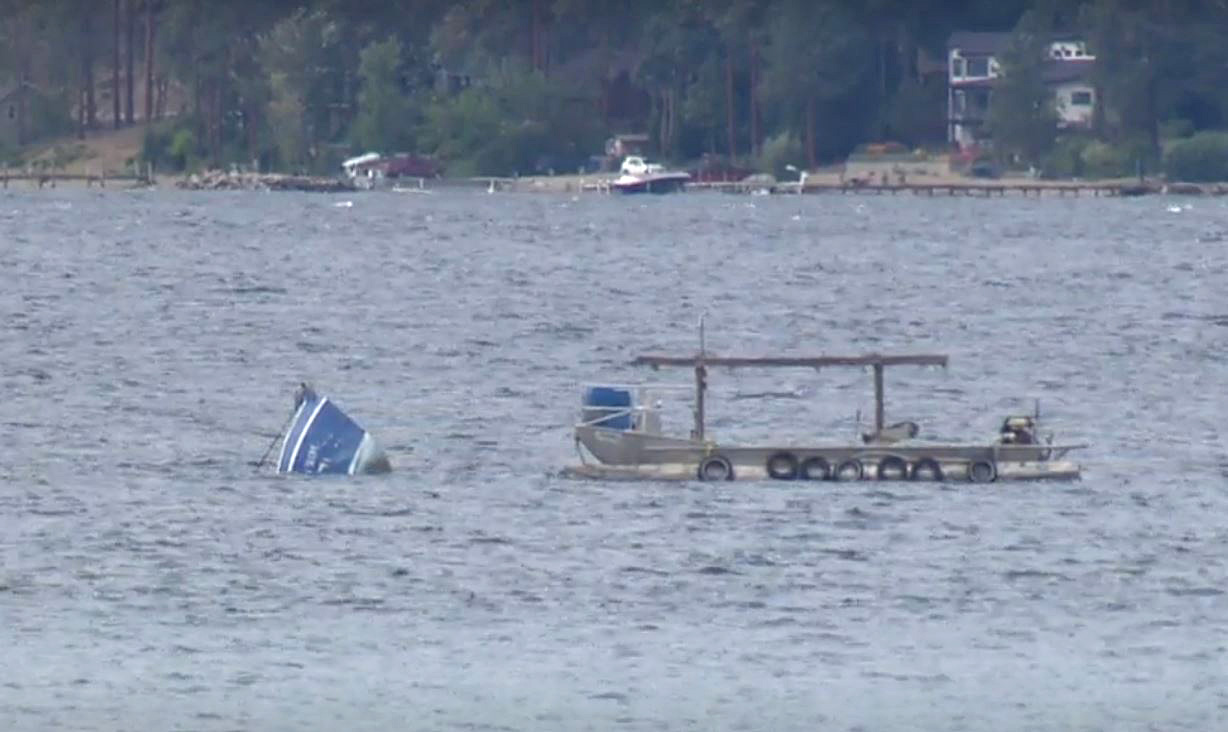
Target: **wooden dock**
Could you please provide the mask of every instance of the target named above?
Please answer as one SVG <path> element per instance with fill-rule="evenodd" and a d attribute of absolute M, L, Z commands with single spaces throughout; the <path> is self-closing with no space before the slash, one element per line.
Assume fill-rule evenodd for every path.
<path fill-rule="evenodd" d="M 768 187 L 761 183 L 733 182 L 697 182 L 688 184 L 686 189 L 697 191 L 714 191 L 745 194 L 768 193 L 784 194 L 821 193 L 891 195 L 910 194 L 918 196 L 1004 197 L 1008 195 L 1023 196 L 1072 196 L 1137 196 L 1160 192 L 1159 188 L 1143 183 L 1091 183 L 1047 181 L 1024 182 L 968 181 L 934 183 L 928 182 L 906 183 L 825 182 L 811 180 L 801 187 L 796 183 L 777 183 Z"/>
<path fill-rule="evenodd" d="M 111 174 L 69 173 L 33 171 L 6 171 L 0 171 L 0 185 L 5 189 L 9 188 L 10 182 L 27 182 L 41 189 L 45 187 L 53 187 L 62 182 L 84 182 L 87 188 L 96 185 L 100 188 L 105 188 L 108 182 L 147 185 L 152 181 L 149 176 L 144 174 L 122 173 Z"/>

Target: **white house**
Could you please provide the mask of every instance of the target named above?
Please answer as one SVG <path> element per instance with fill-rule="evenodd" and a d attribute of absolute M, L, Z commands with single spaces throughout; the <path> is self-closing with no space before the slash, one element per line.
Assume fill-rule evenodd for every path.
<path fill-rule="evenodd" d="M 987 32 L 956 32 L 948 40 L 948 140 L 962 148 L 973 145 L 985 136 L 982 129 L 986 121 L 994 85 L 1003 72 L 997 58 L 1010 42 L 1011 34 Z M 1048 59 L 1044 69 L 1044 79 L 1054 92 L 1059 128 L 1085 127 L 1091 124 L 1095 101 L 1095 90 L 1089 79 L 1096 58 L 1088 52 L 1084 41 L 1070 37 L 1055 37 L 1048 45 Z"/>

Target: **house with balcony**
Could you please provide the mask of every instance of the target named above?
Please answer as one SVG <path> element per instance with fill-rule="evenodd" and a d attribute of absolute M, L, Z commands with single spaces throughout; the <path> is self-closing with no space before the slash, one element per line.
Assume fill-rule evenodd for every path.
<path fill-rule="evenodd" d="M 970 147 L 987 138 L 985 127 L 994 87 L 1003 74 L 999 59 L 1010 43 L 1011 34 L 994 32 L 956 32 L 949 38 L 947 51 L 948 99 L 948 140 L 962 149 Z M 1054 94 L 1059 129 L 1090 127 L 1096 100 L 1090 77 L 1096 58 L 1088 52 L 1084 41 L 1076 37 L 1055 35 L 1047 43 L 1047 55 L 1043 72 L 1045 82 Z"/>
<path fill-rule="evenodd" d="M 0 149 L 8 147 L 15 147 L 27 142 L 25 131 L 25 122 L 22 118 L 22 104 L 28 102 L 32 88 L 29 84 L 19 84 L 13 83 L 0 83 Z"/>

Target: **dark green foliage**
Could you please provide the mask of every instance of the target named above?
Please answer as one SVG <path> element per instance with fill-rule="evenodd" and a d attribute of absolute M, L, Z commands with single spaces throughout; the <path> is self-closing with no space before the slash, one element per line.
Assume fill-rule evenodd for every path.
<path fill-rule="evenodd" d="M 362 85 L 358 97 L 358 114 L 353 124 L 352 136 L 357 147 L 366 150 L 398 151 L 409 146 L 411 137 L 410 130 L 412 123 L 408 101 L 401 80 L 401 44 L 394 37 L 383 41 L 370 44 L 361 51 L 358 74 Z"/>
<path fill-rule="evenodd" d="M 1228 181 L 1228 132 L 1201 132 L 1189 138 L 1174 142 L 1165 156 L 1165 171 L 1168 179 L 1174 181 L 1202 182 L 1215 181 Z"/>
<path fill-rule="evenodd" d="M 71 100 L 64 94 L 54 95 L 30 94 L 28 98 L 31 129 L 38 131 L 34 139 L 53 137 L 68 134 L 73 131 L 74 125 Z"/>
<path fill-rule="evenodd" d="M 883 116 L 884 138 L 901 142 L 911 147 L 916 147 L 944 139 L 947 110 L 947 89 L 945 84 L 933 83 L 924 85 L 912 79 L 905 79 L 886 105 Z"/>
<path fill-rule="evenodd" d="M 181 172 L 198 168 L 200 163 L 200 153 L 194 130 L 196 126 L 192 120 L 181 120 L 176 123 L 153 125 L 147 128 L 143 140 L 141 160 L 153 164 L 156 170 Z"/>
<path fill-rule="evenodd" d="M 1154 168 L 1146 140 L 1140 139 L 1118 143 L 1111 143 L 1096 139 L 1088 133 L 1062 136 L 1043 159 L 1041 170 L 1045 177 L 1060 179 L 1078 178 L 1095 179 L 1134 177 L 1142 166 L 1144 172 Z"/>
<path fill-rule="evenodd" d="M 769 26 L 772 43 L 766 55 L 765 96 L 781 111 L 780 126 L 799 135 L 807 153 L 807 163 L 812 166 L 818 162 L 819 137 L 842 133 L 841 122 L 857 116 L 849 113 L 866 109 L 864 99 L 872 93 L 869 86 L 873 45 L 867 28 L 854 14 L 837 3 L 814 4 L 806 0 L 794 0 L 781 3 Z M 846 139 L 841 147 L 849 150 L 858 140 Z"/>
<path fill-rule="evenodd" d="M 1190 136 L 1194 133 L 1195 129 L 1194 123 L 1187 119 L 1171 119 L 1165 121 L 1160 124 L 1160 135 L 1162 139 L 1171 139 L 1186 138 Z"/>
<path fill-rule="evenodd" d="M 988 123 L 994 146 L 1003 161 L 1038 166 L 1054 144 L 1057 130 L 1057 116 L 1053 93 L 1045 82 L 1043 74 L 1048 44 L 1046 35 L 1049 30 L 1036 15 L 1026 14 L 1013 34 L 1009 46 L 999 59 L 1003 75 L 993 90 Z"/>
<path fill-rule="evenodd" d="M 804 168 L 805 155 L 800 141 L 791 133 L 783 132 L 770 138 L 764 142 L 758 165 L 758 170 L 763 173 L 771 174 L 780 180 L 795 179 L 797 175 L 792 173 L 788 166 L 799 169 Z"/>
<path fill-rule="evenodd" d="M 779 169 L 785 156 L 807 165 L 841 160 L 861 143 L 895 141 L 913 148 L 946 144 L 946 83 L 942 73 L 924 73 L 922 57 L 942 63 L 950 33 L 961 30 L 1016 31 L 1016 43 L 1000 60 L 1006 72 L 995 91 L 989 126 L 999 159 L 1040 167 L 1047 176 L 1093 176 L 1158 170 L 1162 143 L 1228 125 L 1228 4 L 1190 0 L 670 0 L 616 3 L 601 0 L 217 0 L 135 0 L 138 67 L 144 62 L 145 7 L 153 9 L 155 74 L 168 92 L 165 111 L 176 129 L 150 128 L 144 155 L 162 168 L 256 163 L 285 170 L 326 172 L 348 153 L 369 150 L 437 155 L 451 173 L 500 174 L 573 171 L 602 150 L 602 141 L 611 133 L 640 132 L 652 136 L 652 156 L 681 162 L 707 156 L 745 168 Z M 24 72 L 41 88 L 26 116 L 27 140 L 76 132 L 76 109 L 92 75 L 99 85 L 111 77 L 111 2 L 0 0 L 0 93 Z M 1047 31 L 1077 33 L 1096 55 L 1094 136 L 1102 145 L 1058 129 L 1038 58 Z"/>
<path fill-rule="evenodd" d="M 602 130 L 593 117 L 590 102 L 577 94 L 550 83 L 540 73 L 522 70 L 499 76 L 496 84 L 471 87 L 454 96 L 441 98 L 429 108 L 421 132 L 422 148 L 449 162 L 451 174 L 488 175 L 531 174 L 549 172 L 576 172 L 602 144 Z"/>
<path fill-rule="evenodd" d="M 1135 175 L 1141 163 L 1147 160 L 1149 155 L 1145 142 L 1113 144 L 1096 140 L 1089 143 L 1082 151 L 1082 158 L 1085 178 L 1123 178 Z"/>
<path fill-rule="evenodd" d="M 1067 136 L 1059 139 L 1049 152 L 1045 156 L 1040 167 L 1043 177 L 1051 179 L 1064 179 L 1083 178 L 1085 174 L 1083 151 L 1090 141 L 1086 136 Z"/>

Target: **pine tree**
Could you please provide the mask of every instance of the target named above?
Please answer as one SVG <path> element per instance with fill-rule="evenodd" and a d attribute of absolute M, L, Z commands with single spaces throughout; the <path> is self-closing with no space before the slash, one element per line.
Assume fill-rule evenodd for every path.
<path fill-rule="evenodd" d="M 1053 92 L 1045 83 L 1044 73 L 1047 62 L 1048 35 L 1043 25 L 1030 14 L 1025 14 L 1012 36 L 1009 46 L 999 59 L 1002 74 L 993 90 L 989 108 L 988 125 L 995 149 L 1003 160 L 1037 165 L 1054 144 L 1057 128 L 1057 114 Z"/>

